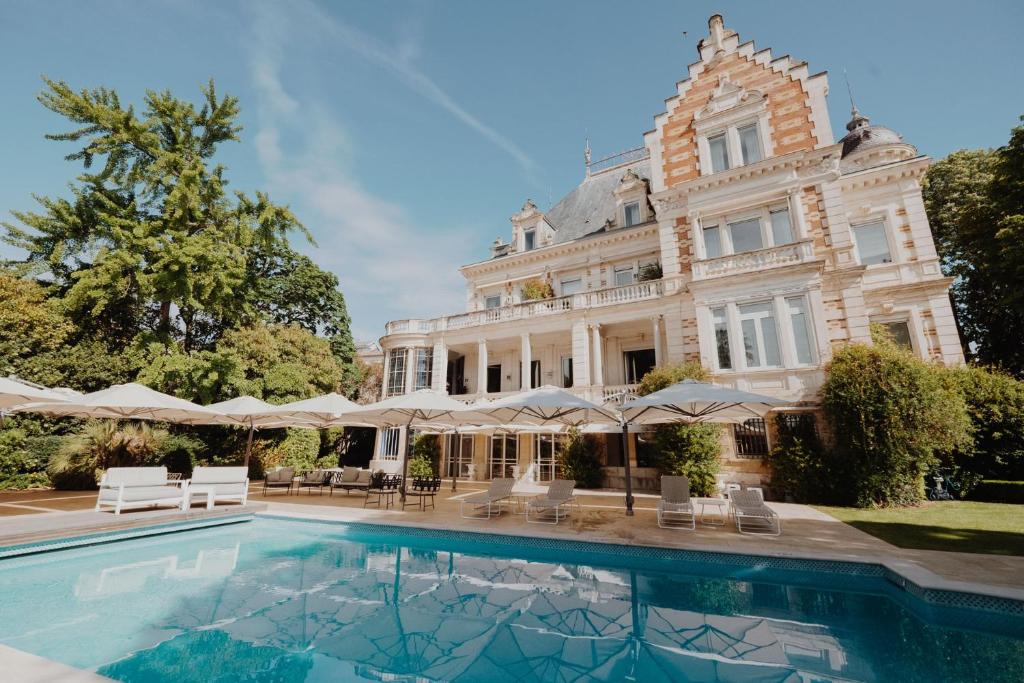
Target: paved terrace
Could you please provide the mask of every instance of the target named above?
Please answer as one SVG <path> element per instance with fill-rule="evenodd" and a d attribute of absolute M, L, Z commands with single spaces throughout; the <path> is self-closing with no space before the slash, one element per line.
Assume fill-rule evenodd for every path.
<path fill-rule="evenodd" d="M 697 526 L 695 531 L 659 529 L 654 515 L 658 496 L 638 494 L 634 518 L 624 516 L 622 492 L 589 491 L 579 496 L 584 509 L 558 525 L 526 524 L 522 515 L 505 513 L 489 520 L 464 520 L 459 513 L 460 498 L 484 488 L 480 483 L 460 483 L 455 493 L 446 481 L 438 497 L 436 510 L 363 508 L 364 493 L 302 491 L 286 494 L 278 490 L 262 495 L 262 485 L 252 484 L 248 511 L 340 521 L 356 521 L 498 533 L 762 555 L 859 561 L 885 564 L 922 586 L 982 593 L 1024 600 L 1024 557 L 1014 557 L 902 549 L 860 531 L 808 506 L 771 502 L 783 521 L 783 535 L 775 538 L 740 535 L 731 522 L 722 527 Z M 110 511 L 92 512 L 96 492 L 35 491 L 0 492 L 0 546 L 37 539 L 234 513 L 243 510 L 237 505 L 223 504 L 208 512 L 200 503 L 187 513 L 174 510 L 127 511 L 116 517 Z"/>

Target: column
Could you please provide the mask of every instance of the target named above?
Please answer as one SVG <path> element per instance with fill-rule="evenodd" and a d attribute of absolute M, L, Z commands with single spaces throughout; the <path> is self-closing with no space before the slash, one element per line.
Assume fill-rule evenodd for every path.
<path fill-rule="evenodd" d="M 655 357 L 655 362 L 657 367 L 661 367 L 663 365 L 664 355 L 662 344 L 661 331 L 661 315 L 652 318 L 653 333 Z"/>
<path fill-rule="evenodd" d="M 600 386 L 604 385 L 603 366 L 603 355 L 600 325 L 595 324 L 591 326 L 592 336 L 593 358 L 593 384 Z"/>
<path fill-rule="evenodd" d="M 780 348 L 780 359 L 783 367 L 789 368 L 797 365 L 795 342 L 789 314 L 789 307 L 783 296 L 775 296 L 773 300 L 773 314 L 776 320 L 776 328 L 778 341 Z"/>
<path fill-rule="evenodd" d="M 415 390 L 416 368 L 417 349 L 414 347 L 410 347 L 405 350 L 406 359 L 405 393 L 411 393 Z"/>
<path fill-rule="evenodd" d="M 521 379 L 520 390 L 526 390 L 530 389 L 532 385 L 531 380 L 531 364 L 532 358 L 529 333 L 521 333 Z"/>
<path fill-rule="evenodd" d="M 387 348 L 383 349 L 384 355 L 381 393 L 380 400 L 387 398 L 387 391 L 389 378 L 390 364 L 390 349 Z M 376 454 L 378 445 L 375 441 L 374 453 Z"/>
<path fill-rule="evenodd" d="M 573 387 L 581 387 L 589 385 L 590 371 L 590 350 L 588 330 L 586 322 L 580 321 L 573 324 L 572 331 Z"/>
<path fill-rule="evenodd" d="M 478 361 L 477 394 L 485 394 L 487 391 L 487 377 L 488 359 L 487 344 L 483 338 L 478 341 Z"/>
<path fill-rule="evenodd" d="M 446 344 L 442 341 L 437 341 L 433 346 L 432 373 L 431 389 L 441 393 L 445 392 L 447 377 L 447 370 L 448 352 Z"/>
<path fill-rule="evenodd" d="M 791 189 L 788 195 L 788 202 L 794 236 L 794 240 L 800 240 L 809 237 L 807 228 L 801 198 L 802 190 L 800 187 Z"/>

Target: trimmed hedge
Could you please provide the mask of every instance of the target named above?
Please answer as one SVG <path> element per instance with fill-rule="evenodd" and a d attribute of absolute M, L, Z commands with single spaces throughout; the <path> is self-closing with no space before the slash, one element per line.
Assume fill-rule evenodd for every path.
<path fill-rule="evenodd" d="M 985 480 L 979 484 L 971 492 L 967 499 L 976 501 L 1001 503 L 1024 504 L 1024 481 L 992 480 Z"/>

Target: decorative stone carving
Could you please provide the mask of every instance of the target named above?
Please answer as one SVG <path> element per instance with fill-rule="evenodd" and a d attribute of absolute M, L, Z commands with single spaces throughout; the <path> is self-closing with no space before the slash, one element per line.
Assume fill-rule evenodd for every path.
<path fill-rule="evenodd" d="M 797 172 L 798 178 L 806 178 L 814 176 L 832 174 L 838 177 L 840 169 L 840 157 L 829 155 L 817 162 L 800 167 Z"/>
<path fill-rule="evenodd" d="M 727 74 L 722 74 L 719 78 L 719 85 L 713 92 L 710 100 L 704 107 L 696 112 L 695 119 L 700 120 L 742 105 L 763 101 L 765 97 L 761 91 L 755 90 L 747 90 L 730 80 Z"/>

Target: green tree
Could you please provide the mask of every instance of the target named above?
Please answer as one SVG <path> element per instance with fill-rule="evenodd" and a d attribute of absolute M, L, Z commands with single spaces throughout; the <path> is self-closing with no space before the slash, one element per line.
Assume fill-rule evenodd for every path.
<path fill-rule="evenodd" d="M 1024 279 L 1024 125 L 1012 129 L 1008 144 L 996 150 L 961 150 L 934 164 L 927 174 L 923 186 L 925 205 L 945 274 L 955 277 L 952 294 L 967 353 L 987 365 L 999 366 L 1018 376 L 1024 375 L 1024 347 L 1019 343 L 1024 331 L 1024 290 L 1019 286 Z"/>
<path fill-rule="evenodd" d="M 45 289 L 36 282 L 18 277 L 12 273 L 0 271 L 0 376 L 11 373 L 22 375 L 35 355 L 60 348 L 73 330 L 72 326 L 66 319 L 57 302 L 48 298 Z M 26 379 L 35 379 L 25 374 Z"/>
<path fill-rule="evenodd" d="M 583 435 L 576 427 L 569 429 L 566 442 L 559 454 L 559 462 L 560 476 L 566 479 L 575 480 L 578 487 L 587 489 L 600 488 L 604 480 L 604 472 L 594 444 Z"/>

